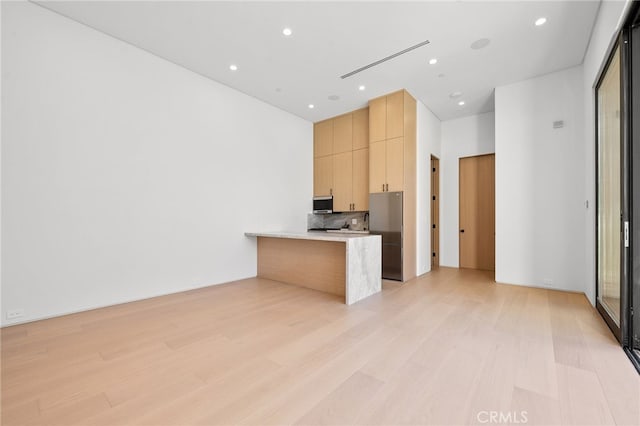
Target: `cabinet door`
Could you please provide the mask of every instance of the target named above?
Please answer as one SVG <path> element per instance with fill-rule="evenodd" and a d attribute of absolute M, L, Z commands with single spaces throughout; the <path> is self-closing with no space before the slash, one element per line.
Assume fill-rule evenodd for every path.
<path fill-rule="evenodd" d="M 391 139 L 403 136 L 404 128 L 404 91 L 400 91 L 389 95 L 386 98 L 386 139 Z"/>
<path fill-rule="evenodd" d="M 386 140 L 386 96 L 369 101 L 369 138 L 370 143 Z"/>
<path fill-rule="evenodd" d="M 369 193 L 375 193 L 384 192 L 384 185 L 386 182 L 386 141 L 381 141 L 370 144 L 369 151 Z"/>
<path fill-rule="evenodd" d="M 337 154 L 333 156 L 333 194 L 334 198 L 333 203 L 333 207 L 334 211 L 343 212 L 350 211 L 350 206 L 352 202 L 353 173 L 352 156 L 352 151 L 349 152 Z"/>
<path fill-rule="evenodd" d="M 314 157 L 321 157 L 331 155 L 333 151 L 333 120 L 326 120 L 314 124 Z"/>
<path fill-rule="evenodd" d="M 356 211 L 364 211 L 368 210 L 369 192 L 369 149 L 367 148 L 353 151 L 353 191 L 352 202 L 354 203 Z"/>
<path fill-rule="evenodd" d="M 357 150 L 369 147 L 369 109 L 365 108 L 353 112 L 353 150 Z"/>
<path fill-rule="evenodd" d="M 333 184 L 333 156 L 329 155 L 329 156 L 314 158 L 314 196 L 326 196 L 331 195 Z"/>
<path fill-rule="evenodd" d="M 348 152 L 352 151 L 352 141 L 353 137 L 352 126 L 352 113 L 333 118 L 333 154 Z"/>
<path fill-rule="evenodd" d="M 403 191 L 404 187 L 404 170 L 403 165 L 404 150 L 403 137 L 392 139 L 386 141 L 386 182 L 388 185 L 387 191 Z"/>

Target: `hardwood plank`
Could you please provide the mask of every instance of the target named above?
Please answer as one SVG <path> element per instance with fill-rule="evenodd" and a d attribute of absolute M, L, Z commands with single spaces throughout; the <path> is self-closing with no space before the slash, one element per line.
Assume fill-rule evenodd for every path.
<path fill-rule="evenodd" d="M 122 425 L 261 424 L 479 424 L 478 413 L 484 409 L 515 413 L 527 410 L 528 424 L 640 424 L 640 379 L 602 319 L 582 295 L 494 283 L 490 272 L 441 268 L 403 284 L 384 282 L 382 292 L 352 306 L 346 306 L 336 296 L 264 279 L 256 278 L 2 329 L 2 425 Z"/>
<path fill-rule="evenodd" d="M 317 404 L 314 408 L 295 423 L 299 425 L 324 425 L 351 424 L 368 405 L 369 399 L 382 387 L 383 382 L 360 372 L 356 372 L 325 398 Z"/>

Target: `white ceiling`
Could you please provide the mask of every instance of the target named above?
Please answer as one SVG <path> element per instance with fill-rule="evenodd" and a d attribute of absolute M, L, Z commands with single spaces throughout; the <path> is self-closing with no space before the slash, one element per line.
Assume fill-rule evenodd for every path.
<path fill-rule="evenodd" d="M 414 2 L 229 2 L 148 1 L 104 2 L 99 1 L 41 2 L 41 5 L 308 120 L 316 121 L 366 106 L 369 99 L 404 88 L 430 108 L 442 121 L 493 110 L 493 88 L 576 65 L 582 62 L 599 6 L 599 1 L 590 1 Z M 351 77 L 341 80 L 341 75 L 411 46 L 429 39 L 429 44 Z M 484 49 L 472 50 L 470 45 L 483 37 L 492 41 Z M 539 16 L 549 19 L 545 25 L 536 28 L 534 22 Z M 285 37 L 281 32 L 287 26 L 293 30 L 293 36 Z M 459 99 L 450 99 L 449 94 L 456 91 L 464 93 Z M 429 58 L 438 58 L 437 65 L 428 65 Z M 231 63 L 239 67 L 234 73 L 228 69 Z M 358 85 L 366 85 L 366 91 L 358 91 Z M 332 95 L 340 96 L 338 101 L 327 99 Z M 460 99 L 467 104 L 458 106 Z"/>

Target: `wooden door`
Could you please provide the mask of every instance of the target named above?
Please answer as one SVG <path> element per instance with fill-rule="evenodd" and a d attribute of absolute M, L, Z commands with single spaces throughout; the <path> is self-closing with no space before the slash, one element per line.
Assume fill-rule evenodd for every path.
<path fill-rule="evenodd" d="M 395 93 L 388 95 L 386 101 L 386 139 L 391 139 L 404 136 L 404 91 L 400 91 Z"/>
<path fill-rule="evenodd" d="M 431 233 L 431 239 L 432 263 L 431 261 L 432 268 L 439 267 L 439 236 L 440 232 L 439 211 L 439 159 L 431 155 Z"/>
<path fill-rule="evenodd" d="M 466 268 L 486 270 L 495 270 L 495 154 L 473 157 L 461 158 L 459 162 L 459 263 L 461 268 Z"/>
<path fill-rule="evenodd" d="M 326 120 L 314 124 L 314 157 L 321 157 L 333 154 L 333 120 Z"/>
<path fill-rule="evenodd" d="M 369 193 L 375 193 L 384 192 L 384 185 L 386 182 L 386 141 L 381 141 L 370 144 L 369 151 Z"/>
<path fill-rule="evenodd" d="M 353 150 L 357 150 L 369 147 L 369 109 L 365 108 L 353 112 L 352 114 L 353 137 L 352 146 L 353 144 Z"/>
<path fill-rule="evenodd" d="M 352 151 L 352 142 L 353 138 L 352 125 L 352 114 L 350 113 L 334 118 L 333 121 L 333 154 L 348 152 Z"/>
<path fill-rule="evenodd" d="M 368 211 L 369 191 L 369 148 L 362 149 L 353 151 L 353 196 L 352 201 L 356 211 Z"/>
<path fill-rule="evenodd" d="M 386 141 L 386 177 L 387 191 L 403 191 L 404 187 L 404 148 L 403 137 L 392 139 Z"/>
<path fill-rule="evenodd" d="M 333 156 L 329 155 L 329 156 L 314 158 L 314 196 L 326 196 L 331 195 L 333 184 Z"/>
<path fill-rule="evenodd" d="M 353 179 L 353 160 L 352 151 L 333 155 L 333 210 L 337 212 L 351 211 Z"/>
<path fill-rule="evenodd" d="M 369 101 L 369 134 L 370 142 L 378 142 L 386 139 L 386 97 L 381 97 L 376 99 Z"/>

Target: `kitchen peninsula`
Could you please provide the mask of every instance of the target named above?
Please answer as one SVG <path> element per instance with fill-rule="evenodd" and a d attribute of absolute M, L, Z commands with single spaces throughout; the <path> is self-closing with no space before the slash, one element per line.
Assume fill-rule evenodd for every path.
<path fill-rule="evenodd" d="M 349 305 L 381 291 L 381 239 L 380 235 L 319 232 L 267 232 L 263 233 L 245 233 L 246 237 L 257 237 L 257 276 L 273 280 L 326 292 L 344 297 L 345 303 Z"/>

